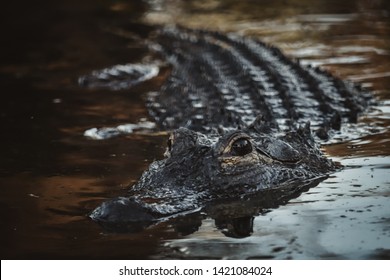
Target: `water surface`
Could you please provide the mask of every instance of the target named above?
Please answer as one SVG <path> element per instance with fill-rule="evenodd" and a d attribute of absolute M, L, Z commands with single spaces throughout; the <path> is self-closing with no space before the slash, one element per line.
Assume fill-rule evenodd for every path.
<path fill-rule="evenodd" d="M 10 3 L 0 12 L 3 22 L 1 31 L 5 39 L 2 46 L 0 71 L 1 91 L 0 115 L 2 128 L 0 170 L 1 259 L 74 258 L 79 259 L 184 258 L 359 259 L 390 257 L 390 100 L 390 7 L 387 1 L 199 1 L 60 1 L 52 2 L 41 0 L 33 3 Z M 137 133 L 96 142 L 83 136 L 84 131 L 93 127 L 114 126 L 126 123 L 136 123 L 148 117 L 143 98 L 147 92 L 157 90 L 163 81 L 163 76 L 124 91 L 90 90 L 78 86 L 77 78 L 94 70 L 117 64 L 149 62 L 155 58 L 138 37 L 148 33 L 150 24 L 166 25 L 173 24 L 231 32 L 255 37 L 281 48 L 286 54 L 300 59 L 302 63 L 320 66 L 343 78 L 360 83 L 375 94 L 378 103 L 361 117 L 360 123 L 372 128 L 367 136 L 360 133 L 360 126 L 346 129 L 357 132 L 352 140 L 328 144 L 324 148 L 331 158 L 346 167 L 315 187 L 275 209 L 270 209 L 255 217 L 251 236 L 239 239 L 230 237 L 216 226 L 212 218 L 204 216 L 198 231 L 185 235 L 169 222 L 159 224 L 139 233 L 127 234 L 108 233 L 87 218 L 87 214 L 104 200 L 124 194 L 153 160 L 161 158 L 165 149 L 166 133 Z"/>

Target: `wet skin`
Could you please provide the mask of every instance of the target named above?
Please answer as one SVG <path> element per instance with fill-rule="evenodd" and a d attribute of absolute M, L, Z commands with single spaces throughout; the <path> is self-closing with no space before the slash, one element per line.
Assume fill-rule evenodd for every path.
<path fill-rule="evenodd" d="M 305 186 L 312 182 L 324 179 L 328 174 L 336 169 L 334 163 L 323 155 L 316 145 L 310 131 L 309 124 L 287 134 L 269 130 L 269 125 L 260 117 L 255 124 L 243 129 L 233 131 L 221 136 L 216 135 L 212 137 L 184 128 L 177 129 L 170 135 L 164 159 L 151 164 L 148 170 L 144 172 L 137 184 L 132 187 L 128 197 L 121 197 L 105 202 L 91 214 L 91 218 L 109 227 L 114 225 L 121 227 L 131 225 L 131 229 L 145 226 L 162 218 L 180 214 L 186 214 L 211 206 L 216 201 L 222 201 L 232 199 L 244 200 L 264 190 L 292 188 L 299 186 Z"/>
<path fill-rule="evenodd" d="M 149 112 L 161 129 L 173 131 L 168 141 L 165 159 L 152 163 L 139 180 L 130 190 L 128 196 L 105 202 L 93 211 L 90 217 L 101 224 L 110 225 L 137 224 L 137 229 L 167 217 L 186 214 L 206 208 L 216 201 L 233 198 L 242 201 L 265 190 L 304 187 L 314 181 L 318 182 L 336 169 L 335 164 L 324 156 L 315 142 L 320 139 L 329 139 L 334 132 L 340 129 L 343 122 L 356 121 L 358 114 L 364 110 L 369 103 L 371 95 L 355 85 L 341 81 L 323 70 L 302 66 L 286 57 L 277 49 L 255 40 L 199 30 L 169 28 L 157 31 L 155 38 L 159 51 L 173 67 L 171 73 L 158 93 L 150 93 L 146 101 Z M 89 86 L 102 87 L 108 80 L 109 87 L 115 87 L 115 79 L 122 84 L 127 72 L 140 73 L 138 65 L 136 71 L 115 71 L 119 69 L 97 71 L 81 80 Z M 103 84 L 99 77 L 103 73 Z M 106 77 L 108 72 L 113 78 Z"/>

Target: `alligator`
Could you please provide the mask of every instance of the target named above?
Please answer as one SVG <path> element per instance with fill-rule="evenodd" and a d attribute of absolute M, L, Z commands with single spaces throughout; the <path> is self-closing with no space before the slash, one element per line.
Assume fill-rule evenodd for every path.
<path fill-rule="evenodd" d="M 244 220 L 244 224 L 252 223 L 248 217 L 258 214 L 265 200 L 285 201 L 299 190 L 304 190 L 317 184 L 339 167 L 324 155 L 319 144 L 339 131 L 344 122 L 355 122 L 370 102 L 371 95 L 359 86 L 342 80 L 319 68 L 301 65 L 299 61 L 287 57 L 277 48 L 255 39 L 212 31 L 196 30 L 179 27 L 168 27 L 157 30 L 152 37 L 154 50 L 163 56 L 172 68 L 159 92 L 148 93 L 146 105 L 152 118 L 161 130 L 170 132 L 164 159 L 153 162 L 135 185 L 130 188 L 128 195 L 104 202 L 91 213 L 90 217 L 101 224 L 115 228 L 125 228 L 130 231 L 143 228 L 158 221 L 206 210 L 222 219 L 218 214 L 225 205 L 234 205 L 233 209 L 245 208 L 242 214 L 230 214 L 238 221 Z M 98 86 L 101 80 L 96 73 L 82 79 L 84 85 Z M 111 77 L 103 77 L 109 81 L 119 75 L 127 74 L 117 70 Z"/>

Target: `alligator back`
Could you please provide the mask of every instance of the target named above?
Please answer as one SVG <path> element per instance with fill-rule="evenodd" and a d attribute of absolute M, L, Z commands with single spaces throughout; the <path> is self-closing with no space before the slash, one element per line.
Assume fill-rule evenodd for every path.
<path fill-rule="evenodd" d="M 184 127 L 198 131 L 207 132 L 218 127 L 235 128 L 250 125 L 259 114 L 268 120 L 273 120 L 281 130 L 286 131 L 310 121 L 313 129 L 320 138 L 327 139 L 329 129 L 339 130 L 342 122 L 356 122 L 358 116 L 367 105 L 370 95 L 358 86 L 345 82 L 318 68 L 300 65 L 299 61 L 289 59 L 278 49 L 254 39 L 208 31 L 179 28 L 167 28 L 159 31 L 155 39 L 161 47 L 161 51 L 173 66 L 172 73 L 158 94 L 150 94 L 147 105 L 150 113 L 161 127 L 168 130 Z"/>

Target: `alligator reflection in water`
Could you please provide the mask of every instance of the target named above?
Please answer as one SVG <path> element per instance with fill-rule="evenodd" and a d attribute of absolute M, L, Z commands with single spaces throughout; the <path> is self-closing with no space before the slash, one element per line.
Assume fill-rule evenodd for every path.
<path fill-rule="evenodd" d="M 286 204 L 292 199 L 300 196 L 301 194 L 318 185 L 325 178 L 319 178 L 306 184 L 293 185 L 283 188 L 279 188 L 264 190 L 255 194 L 243 196 L 238 199 L 234 198 L 216 200 L 206 206 L 202 209 L 180 213 L 153 221 L 149 220 L 142 220 L 129 222 L 125 219 L 128 217 L 127 211 L 133 210 L 132 205 L 129 210 L 126 206 L 126 201 L 123 205 L 124 213 L 119 209 L 112 210 L 109 214 L 123 214 L 122 220 L 118 219 L 114 223 L 103 219 L 99 216 L 96 220 L 101 225 L 109 232 L 128 233 L 141 231 L 149 226 L 162 224 L 168 222 L 173 228 L 178 233 L 182 236 L 188 235 L 198 231 L 202 224 L 202 220 L 207 216 L 213 219 L 216 227 L 219 230 L 226 236 L 234 238 L 242 238 L 250 236 L 253 232 L 253 221 L 256 216 L 267 213 L 270 209 L 274 209 Z"/>
<path fill-rule="evenodd" d="M 163 222 L 167 219 L 188 234 L 202 223 L 198 213 L 203 212 L 215 219 L 216 226 L 229 236 L 240 237 L 249 235 L 252 230 L 253 216 L 282 204 L 326 178 L 328 174 L 336 169 L 335 164 L 324 156 L 317 146 L 311 133 L 310 120 L 317 139 L 327 139 L 339 131 L 342 122 L 353 122 L 369 103 L 370 95 L 354 85 L 346 83 L 317 68 L 304 67 L 288 59 L 277 49 L 255 40 L 234 36 L 227 36 L 214 32 L 172 28 L 158 31 L 154 39 L 159 45 L 159 50 L 173 67 L 172 72 L 158 94 L 149 94 L 147 105 L 150 112 L 161 129 L 174 130 L 169 140 L 165 159 L 154 162 L 130 191 L 129 197 L 121 197 L 105 202 L 91 213 L 91 218 L 102 224 L 108 229 L 118 231 L 138 231 L 151 224 Z M 93 87 L 108 85 L 115 90 L 113 79 L 117 76 L 106 69 L 82 78 L 83 84 Z M 127 73 L 117 72 L 121 76 Z"/>

